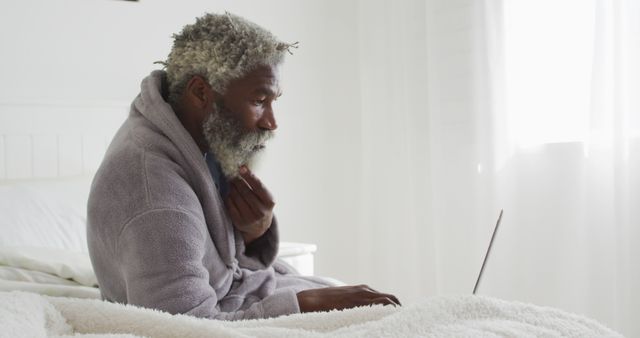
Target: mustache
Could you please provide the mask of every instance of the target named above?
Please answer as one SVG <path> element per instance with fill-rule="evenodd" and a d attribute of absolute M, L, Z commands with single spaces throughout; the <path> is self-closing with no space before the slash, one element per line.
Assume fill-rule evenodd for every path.
<path fill-rule="evenodd" d="M 274 132 L 269 130 L 262 130 L 260 131 L 250 131 L 239 135 L 239 139 L 237 142 L 238 149 L 239 148 L 249 152 L 259 151 L 265 147 L 265 143 L 269 140 L 274 137 Z"/>

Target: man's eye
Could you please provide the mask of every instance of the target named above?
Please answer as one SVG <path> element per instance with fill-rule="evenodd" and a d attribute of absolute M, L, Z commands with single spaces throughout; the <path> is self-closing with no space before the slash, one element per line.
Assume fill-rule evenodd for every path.
<path fill-rule="evenodd" d="M 266 99 L 256 99 L 258 100 L 254 100 L 254 105 L 259 106 L 263 105 L 265 103 Z"/>

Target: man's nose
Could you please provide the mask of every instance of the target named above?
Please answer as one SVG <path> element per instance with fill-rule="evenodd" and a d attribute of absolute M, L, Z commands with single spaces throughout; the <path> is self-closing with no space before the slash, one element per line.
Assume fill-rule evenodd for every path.
<path fill-rule="evenodd" d="M 270 106 L 269 108 L 265 110 L 261 117 L 258 121 L 258 127 L 264 130 L 273 130 L 277 129 L 277 125 L 274 114 L 273 110 Z"/>

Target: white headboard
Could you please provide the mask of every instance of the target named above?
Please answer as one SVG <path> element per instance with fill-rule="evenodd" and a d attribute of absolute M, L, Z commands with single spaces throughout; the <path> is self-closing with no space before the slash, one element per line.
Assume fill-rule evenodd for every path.
<path fill-rule="evenodd" d="M 23 179 L 51 179 L 90 175 L 96 170 L 111 139 L 128 114 L 130 102 L 0 102 L 0 181 Z"/>

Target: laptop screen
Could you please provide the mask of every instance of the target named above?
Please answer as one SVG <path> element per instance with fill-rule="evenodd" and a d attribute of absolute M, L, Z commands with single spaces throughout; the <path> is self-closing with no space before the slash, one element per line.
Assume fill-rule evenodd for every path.
<path fill-rule="evenodd" d="M 485 256 L 478 276 L 474 287 L 473 292 L 474 296 L 476 294 L 482 277 L 484 272 L 485 267 L 489 257 L 499 225 L 500 225 L 503 214 L 503 210 L 501 210 L 497 221 L 488 247 Z"/>

